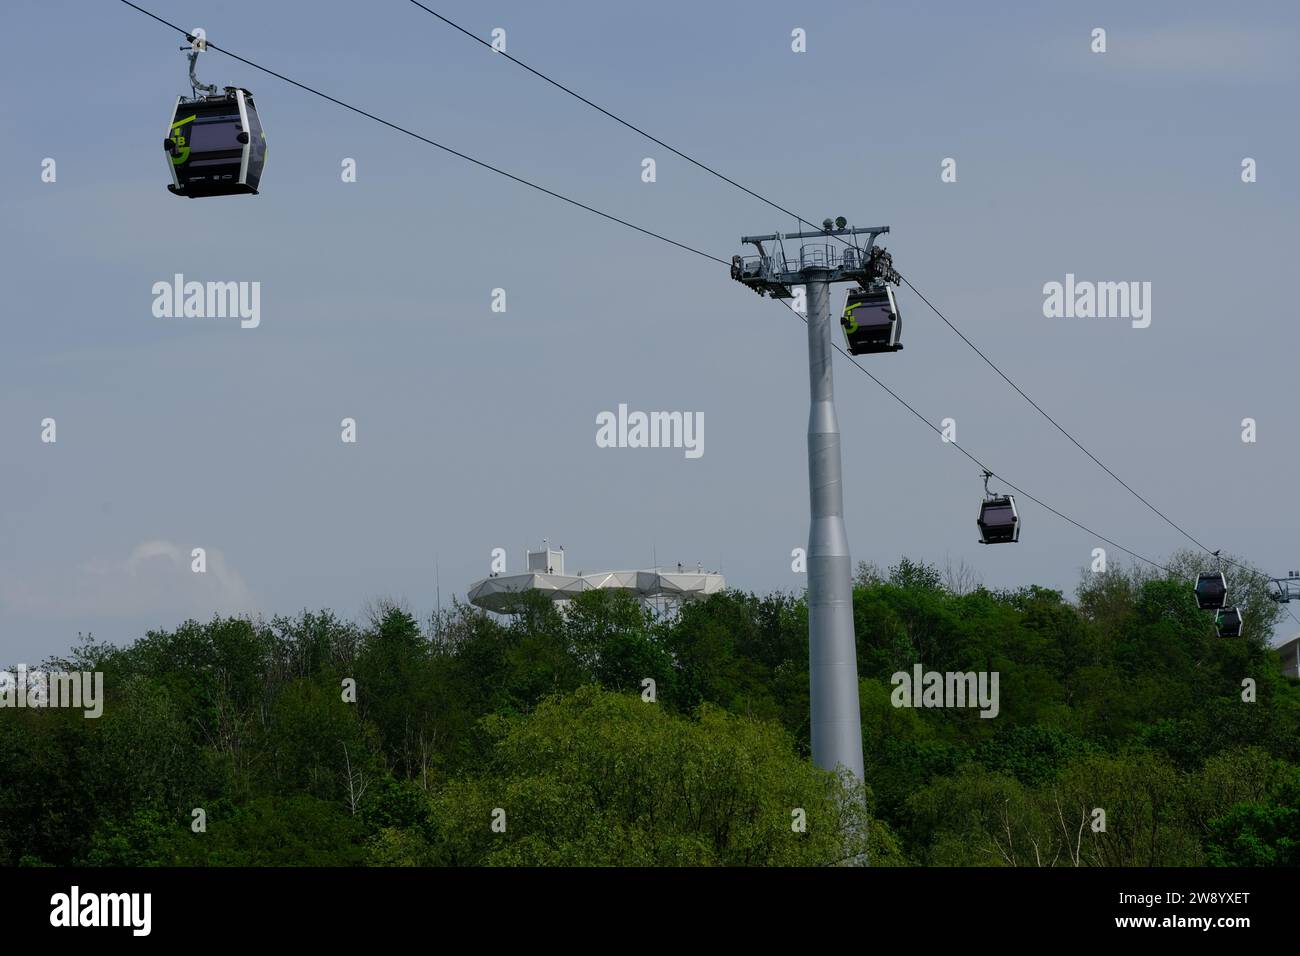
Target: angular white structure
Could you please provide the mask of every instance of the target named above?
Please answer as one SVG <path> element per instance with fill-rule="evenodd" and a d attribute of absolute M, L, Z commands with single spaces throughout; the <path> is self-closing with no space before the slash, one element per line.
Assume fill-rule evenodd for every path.
<path fill-rule="evenodd" d="M 725 589 L 725 579 L 721 574 L 702 570 L 669 572 L 661 569 L 604 571 L 574 575 L 564 574 L 564 551 L 548 548 L 527 554 L 527 571 L 494 575 L 475 582 L 467 593 L 471 603 L 486 610 L 507 614 L 519 612 L 526 594 L 540 593 L 555 601 L 568 601 L 586 591 L 599 589 L 623 591 L 645 603 L 676 604 L 704 598 Z"/>

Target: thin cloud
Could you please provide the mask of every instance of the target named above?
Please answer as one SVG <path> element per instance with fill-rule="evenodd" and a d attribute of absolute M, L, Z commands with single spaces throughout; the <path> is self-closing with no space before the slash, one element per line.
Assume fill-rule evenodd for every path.
<path fill-rule="evenodd" d="M 12 612 L 58 616 L 91 615 L 113 617 L 164 613 L 175 616 L 207 617 L 215 613 L 228 614 L 256 610 L 251 592 L 241 575 L 228 565 L 222 552 L 210 548 L 206 549 L 206 573 L 191 571 L 191 551 L 166 540 L 154 539 L 140 543 L 124 558 L 93 559 L 63 574 L 54 569 L 24 576 L 6 574 L 0 584 L 0 601 Z"/>
<path fill-rule="evenodd" d="M 1294 72 L 1296 59 L 1294 35 L 1285 31 L 1220 25 L 1188 24 L 1129 36 L 1111 34 L 1111 50 L 1121 64 L 1131 69 L 1162 73 L 1271 78 Z"/>
<path fill-rule="evenodd" d="M 1094 66 L 1093 58 L 1104 59 L 1108 68 L 1155 76 L 1168 75 L 1186 79 L 1272 81 L 1297 74 L 1296 35 L 1294 30 L 1243 26 L 1202 22 L 1162 26 L 1148 29 L 1133 30 L 1121 24 L 1099 22 L 1093 25 L 1107 29 L 1107 52 L 1101 55 L 1090 52 L 1090 29 L 1071 37 L 1070 45 L 1071 57 L 1063 57 L 1062 37 L 1053 46 L 1056 61 Z"/>

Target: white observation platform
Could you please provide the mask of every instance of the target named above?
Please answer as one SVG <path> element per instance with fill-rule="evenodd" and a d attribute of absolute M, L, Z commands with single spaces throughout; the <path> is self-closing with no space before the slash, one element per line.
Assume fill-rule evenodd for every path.
<path fill-rule="evenodd" d="M 677 604 L 700 599 L 725 590 L 725 579 L 720 573 L 703 571 L 698 565 L 695 571 L 684 570 L 679 563 L 675 571 L 661 569 L 600 571 L 570 575 L 565 573 L 563 548 L 551 548 L 548 543 L 542 550 L 527 552 L 527 570 L 519 573 L 493 574 L 472 584 L 467 594 L 471 603 L 486 610 L 508 614 L 520 611 L 525 595 L 532 593 L 544 594 L 553 601 L 566 602 L 587 591 L 599 589 L 622 591 L 647 604 Z"/>

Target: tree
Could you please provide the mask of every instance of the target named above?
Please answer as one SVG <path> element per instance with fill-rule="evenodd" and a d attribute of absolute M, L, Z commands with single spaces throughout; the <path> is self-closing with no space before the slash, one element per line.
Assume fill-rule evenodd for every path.
<path fill-rule="evenodd" d="M 672 714 L 633 695 L 619 695 L 588 685 L 571 694 L 546 699 L 532 715 L 491 720 L 495 740 L 488 773 L 450 782 L 432 798 L 432 837 L 422 843 L 408 834 L 384 833 L 371 849 L 383 860 L 398 856 L 445 864 L 532 865 L 796 865 L 837 863 L 852 859 L 868 845 L 865 794 L 796 756 L 788 736 L 772 723 L 735 716 L 705 705 L 696 720 Z M 895 860 L 898 852 L 884 828 L 876 827 L 875 846 L 886 860 Z M 503 812 L 505 831 L 495 833 L 489 824 Z"/>
<path fill-rule="evenodd" d="M 1208 824 L 1208 862 L 1215 866 L 1300 866 L 1300 769 L 1288 767 L 1270 794 L 1247 802 L 1240 802 Z"/>
<path fill-rule="evenodd" d="M 1260 580 L 1233 570 L 1228 582 L 1255 622 L 1245 640 L 1220 639 L 1193 599 L 1190 582 L 1205 560 L 1193 554 L 1173 558 L 1174 574 L 1119 567 L 1083 578 L 1075 600 L 1033 585 L 995 592 L 943 579 L 931 565 L 903 559 L 884 576 L 867 568 L 853 592 L 867 789 L 857 791 L 810 766 L 807 604 L 801 596 L 725 592 L 654 620 L 625 595 L 596 590 L 562 609 L 535 594 L 508 623 L 458 602 L 421 628 L 408 608 L 380 601 L 361 625 L 322 611 L 264 621 L 221 617 L 151 632 L 124 648 L 85 639 L 49 667 L 104 673 L 104 716 L 90 721 L 76 711 L 0 708 L 0 763 L 18 769 L 0 790 L 0 865 L 166 865 L 674 863 L 830 864 L 853 858 L 865 842 L 871 862 L 958 865 L 1280 865 L 1294 862 L 1300 768 L 1300 690 L 1262 640 L 1270 609 Z M 918 664 L 926 670 L 1000 674 L 1000 712 L 995 720 L 968 708 L 895 708 L 890 677 Z M 357 704 L 341 699 L 343 677 L 357 680 Z M 206 810 L 207 833 L 189 830 L 194 808 Z M 639 696 L 646 676 L 657 684 L 654 704 Z M 499 808 L 505 830 L 489 826 Z"/>

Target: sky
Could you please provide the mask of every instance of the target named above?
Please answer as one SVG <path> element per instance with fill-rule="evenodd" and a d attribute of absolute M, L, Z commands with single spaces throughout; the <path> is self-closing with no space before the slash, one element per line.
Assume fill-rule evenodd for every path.
<path fill-rule="evenodd" d="M 352 618 L 378 597 L 400 598 L 421 616 L 465 593 L 501 547 L 515 571 L 527 546 L 564 545 L 569 571 L 700 563 L 750 592 L 802 591 L 790 554 L 807 540 L 807 333 L 794 315 L 731 281 L 725 267 L 599 218 L 333 105 L 213 51 L 200 57 L 199 78 L 254 91 L 270 148 L 260 196 L 187 200 L 172 196 L 161 140 L 188 78 L 178 35 L 117 1 L 8 0 L 0 33 L 0 203 L 7 300 L 0 328 L 0 663 L 37 662 L 88 634 L 119 643 L 213 613 L 282 614 L 326 607 Z M 842 215 L 857 226 L 887 225 L 895 266 L 1028 394 L 1116 473 L 1197 538 L 1279 575 L 1298 567 L 1295 287 L 1300 12 L 1290 3 L 897 4 L 877 2 L 698 4 L 433 0 L 428 5 L 486 39 L 503 28 L 508 52 L 740 183 L 812 221 Z M 251 60 L 543 186 L 727 260 L 745 234 L 796 231 L 795 221 L 549 86 L 403 0 L 361 3 L 147 0 L 141 5 Z M 972 567 L 989 588 L 1039 584 L 1072 594 L 1101 542 L 1023 499 L 1020 544 L 986 548 L 977 542 L 980 470 L 840 357 L 835 370 L 851 556 L 886 567 L 902 557 Z M 1083 456 L 904 287 L 904 350 L 862 363 L 935 424 L 954 418 L 958 442 L 1017 485 L 1110 539 L 1157 561 L 1190 543 Z M 153 283 L 186 280 L 260 282 L 260 320 L 155 317 Z M 620 407 L 703 416 L 704 450 L 597 447 L 597 416 Z M 1044 316 L 1045 283 L 1076 280 L 1150 283 L 1151 321 Z M 192 549 L 205 549 L 207 572 L 191 572 Z M 341 441 L 342 419 L 356 420 L 356 442 Z"/>

